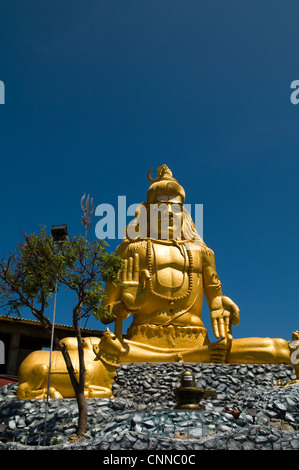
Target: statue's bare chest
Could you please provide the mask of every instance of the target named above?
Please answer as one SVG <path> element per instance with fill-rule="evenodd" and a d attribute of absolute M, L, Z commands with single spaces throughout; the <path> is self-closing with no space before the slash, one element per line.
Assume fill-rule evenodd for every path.
<path fill-rule="evenodd" d="M 158 244 L 152 244 L 152 255 L 153 263 L 156 267 L 156 269 L 160 270 L 166 268 L 172 268 L 181 271 L 186 269 L 189 265 L 189 261 L 186 250 L 182 247 L 160 245 Z"/>
<path fill-rule="evenodd" d="M 169 245 L 152 244 L 151 249 L 151 256 L 153 273 L 159 283 L 165 286 L 172 287 L 178 287 L 188 283 L 188 275 L 190 263 L 192 263 L 192 270 L 199 272 L 199 266 L 197 256 L 195 260 L 193 255 L 187 252 L 187 251 L 183 245 L 179 246 Z"/>

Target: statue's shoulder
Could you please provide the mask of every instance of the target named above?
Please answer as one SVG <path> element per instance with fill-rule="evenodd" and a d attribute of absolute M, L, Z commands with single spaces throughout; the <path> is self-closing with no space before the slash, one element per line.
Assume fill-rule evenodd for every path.
<path fill-rule="evenodd" d="M 124 259 L 128 257 L 132 256 L 136 253 L 140 254 L 144 252 L 145 254 L 146 250 L 147 241 L 145 240 L 132 241 L 128 239 L 124 239 L 120 245 L 117 248 L 115 253 L 119 256 Z"/>
<path fill-rule="evenodd" d="M 211 260 L 215 258 L 214 251 L 205 245 L 201 248 L 201 250 L 202 258 L 208 262 Z"/>

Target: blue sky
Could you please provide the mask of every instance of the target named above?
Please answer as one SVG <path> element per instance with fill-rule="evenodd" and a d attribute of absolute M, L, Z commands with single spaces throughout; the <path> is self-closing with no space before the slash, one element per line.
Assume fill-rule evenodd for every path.
<path fill-rule="evenodd" d="M 298 56 L 299 46 L 298 1 L 224 1 L 132 0 L 43 2 L 18 0 L 2 3 L 0 19 L 0 79 L 5 83 L 5 105 L 0 106 L 1 198 L 2 213 L 1 254 L 11 250 L 21 238 L 20 231 L 33 232 L 41 225 L 67 224 L 70 234 L 82 233 L 80 200 L 83 193 L 91 193 L 96 205 L 103 203 L 116 204 L 118 195 L 125 195 L 129 204 L 144 201 L 148 187 L 147 171 L 166 163 L 186 191 L 186 203 L 204 205 L 204 241 L 215 252 L 217 269 L 225 293 L 237 303 L 240 309 L 240 325 L 232 330 L 235 337 L 260 336 L 291 338 L 291 332 L 298 328 L 298 195 L 299 107 L 290 103 L 291 81 L 299 79 Z M 58 323 L 70 324 L 69 306 L 58 295 L 56 317 Z M 210 328 L 209 314 L 205 305 L 202 320 Z M 103 325 L 91 319 L 87 326 L 102 329 Z M 95 239 L 95 217 L 88 238 Z M 114 251 L 119 241 L 110 241 L 110 249 Z"/>

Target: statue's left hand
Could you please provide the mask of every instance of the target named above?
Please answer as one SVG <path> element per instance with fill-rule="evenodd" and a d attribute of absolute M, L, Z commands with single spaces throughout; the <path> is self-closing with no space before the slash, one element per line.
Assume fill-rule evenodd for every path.
<path fill-rule="evenodd" d="M 237 305 L 229 298 L 225 296 L 217 296 L 212 300 L 210 309 L 211 315 L 211 321 L 214 334 L 216 338 L 219 338 L 219 335 L 222 339 L 226 338 L 232 340 L 231 325 L 238 325 L 239 321 L 239 309 Z"/>

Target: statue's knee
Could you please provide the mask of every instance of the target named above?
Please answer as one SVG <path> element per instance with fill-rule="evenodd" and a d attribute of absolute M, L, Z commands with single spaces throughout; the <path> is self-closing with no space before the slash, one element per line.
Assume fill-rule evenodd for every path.
<path fill-rule="evenodd" d="M 49 394 L 50 398 L 59 398 L 59 399 L 63 398 L 63 397 L 60 392 L 53 387 L 50 387 L 49 390 Z"/>
<path fill-rule="evenodd" d="M 278 354 L 284 354 L 289 353 L 289 350 L 288 343 L 286 340 L 279 338 L 274 338 L 273 340 L 272 338 L 273 347 L 277 355 Z"/>
<path fill-rule="evenodd" d="M 289 352 L 288 343 L 286 340 L 279 338 L 267 338 L 266 340 L 268 345 L 267 350 L 272 359 L 272 361 L 274 357 L 276 363 L 277 362 L 284 362 L 284 363 L 289 361 Z M 270 356 L 269 359 L 270 361 Z"/>
<path fill-rule="evenodd" d="M 26 391 L 28 388 L 28 383 L 26 382 L 19 385 L 17 391 L 17 398 L 22 399 L 26 398 Z"/>

